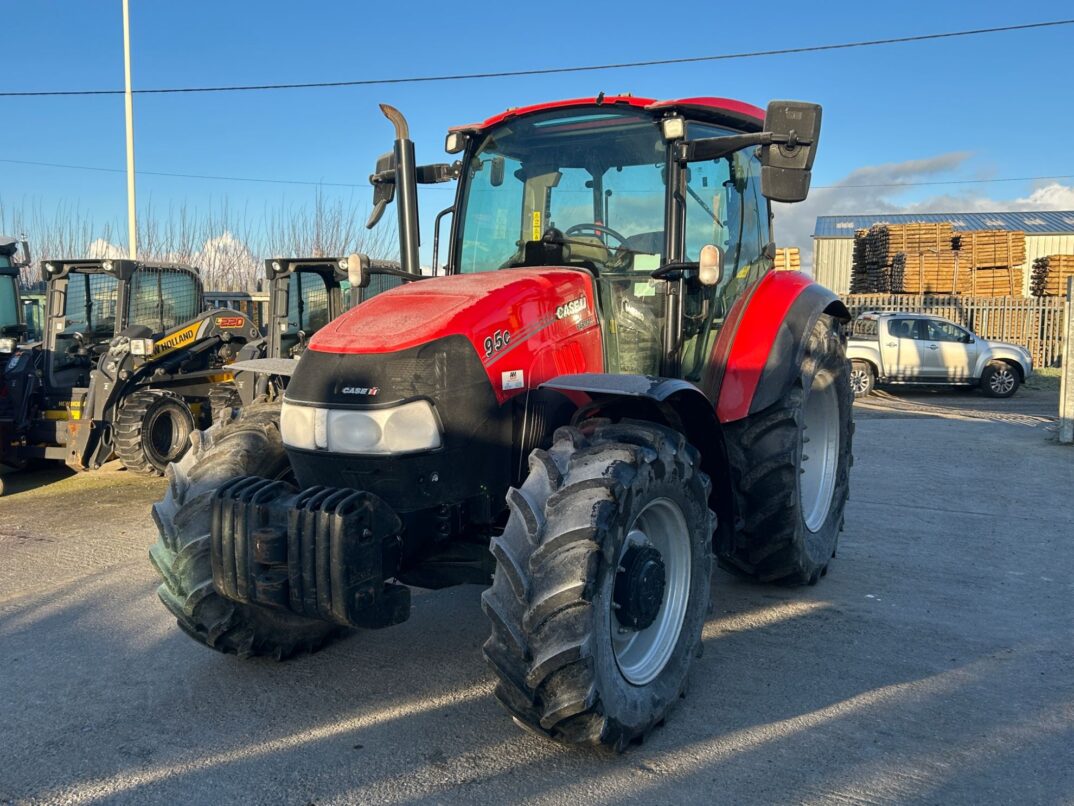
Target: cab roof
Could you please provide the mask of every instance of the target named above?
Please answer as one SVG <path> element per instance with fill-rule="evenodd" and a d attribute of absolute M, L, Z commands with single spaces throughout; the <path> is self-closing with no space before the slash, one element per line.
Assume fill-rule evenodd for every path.
<path fill-rule="evenodd" d="M 509 119 L 560 109 L 588 106 L 629 108 L 654 113 L 654 117 L 667 112 L 678 111 L 691 118 L 728 126 L 746 132 L 762 131 L 765 111 L 750 104 L 732 99 L 713 97 L 696 97 L 662 101 L 630 95 L 600 95 L 595 97 L 570 99 L 512 108 L 491 117 L 480 123 L 454 127 L 450 131 L 482 132 Z"/>

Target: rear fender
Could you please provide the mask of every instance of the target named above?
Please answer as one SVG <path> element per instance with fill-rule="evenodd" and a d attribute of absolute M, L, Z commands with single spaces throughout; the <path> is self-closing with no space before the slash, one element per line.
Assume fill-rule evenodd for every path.
<path fill-rule="evenodd" d="M 736 421 L 767 408 L 783 397 L 797 377 L 809 335 L 821 315 L 827 314 L 840 321 L 850 321 L 849 311 L 837 295 L 798 272 L 772 272 L 762 278 L 749 295 L 740 300 L 742 306 L 734 322 L 721 333 L 714 350 L 714 365 L 723 364 L 723 375 L 719 379 L 716 412 L 721 423 Z"/>
<path fill-rule="evenodd" d="M 709 505 L 718 514 L 717 531 L 713 539 L 721 545 L 732 539 L 735 513 L 723 430 L 710 401 L 699 388 L 685 380 L 633 375 L 588 373 L 560 376 L 542 384 L 541 388 L 561 392 L 577 405 L 574 422 L 590 417 L 607 417 L 614 420 L 625 419 L 645 420 L 665 425 L 683 434 L 701 453 L 701 468 L 712 480 L 712 489 Z"/>

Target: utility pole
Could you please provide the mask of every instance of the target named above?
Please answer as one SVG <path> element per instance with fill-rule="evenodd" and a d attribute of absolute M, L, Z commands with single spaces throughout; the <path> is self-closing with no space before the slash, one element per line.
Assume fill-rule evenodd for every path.
<path fill-rule="evenodd" d="M 137 235 L 133 125 L 133 109 L 131 75 L 129 12 L 129 0 L 122 0 L 123 18 L 125 85 L 126 154 L 129 258 L 133 260 L 137 259 Z"/>

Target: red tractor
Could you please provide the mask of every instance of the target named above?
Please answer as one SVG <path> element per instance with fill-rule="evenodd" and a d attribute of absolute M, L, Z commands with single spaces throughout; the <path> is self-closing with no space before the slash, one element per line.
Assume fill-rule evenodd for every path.
<path fill-rule="evenodd" d="M 222 652 L 282 657 L 315 649 L 347 627 L 386 627 L 410 617 L 410 588 L 480 583 L 491 633 L 484 654 L 497 679 L 496 696 L 520 724 L 559 741 L 622 748 L 655 727 L 685 692 L 689 666 L 700 650 L 713 562 L 762 581 L 813 584 L 826 572 L 842 527 L 851 460 L 852 400 L 840 327 L 850 316 L 836 296 L 798 272 L 774 272 L 770 201 L 799 201 L 806 197 L 822 114 L 818 105 L 774 101 L 766 110 L 716 97 L 665 101 L 604 95 L 517 109 L 448 132 L 447 151 L 462 156 L 453 164 L 416 166 L 405 120 L 394 108 L 381 107 L 396 126 L 395 150 L 377 162 L 373 225 L 397 192 L 402 269 L 419 276 L 416 184 L 457 179 L 452 215 L 445 268 L 365 301 L 316 333 L 299 360 L 281 405 L 256 404 L 194 439 L 193 449 L 172 469 L 169 492 L 153 509 L 160 535 L 150 554 L 163 579 L 159 595 L 190 637 Z M 352 283 L 368 282 L 362 260 L 350 260 Z"/>

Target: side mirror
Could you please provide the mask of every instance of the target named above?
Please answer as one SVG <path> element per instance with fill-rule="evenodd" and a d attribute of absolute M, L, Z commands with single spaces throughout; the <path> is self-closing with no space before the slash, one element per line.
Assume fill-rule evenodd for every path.
<path fill-rule="evenodd" d="M 22 258 L 19 264 L 20 268 L 31 265 L 32 259 L 29 245 L 27 239 L 22 239 L 20 243 L 22 254 Z"/>
<path fill-rule="evenodd" d="M 371 229 L 376 226 L 383 214 L 388 204 L 394 199 L 395 191 L 395 163 L 394 154 L 390 152 L 378 157 L 376 165 L 375 173 L 370 176 L 370 182 L 374 185 L 373 208 L 366 224 L 367 229 Z"/>
<path fill-rule="evenodd" d="M 719 248 L 714 245 L 710 244 L 703 247 L 700 253 L 699 260 L 698 281 L 705 286 L 714 286 L 719 283 L 722 275 L 723 254 Z"/>
<path fill-rule="evenodd" d="M 821 107 L 816 104 L 793 101 L 771 101 L 767 108 L 764 126 L 765 132 L 773 135 L 773 143 L 761 146 L 762 175 L 762 194 L 772 201 L 792 203 L 802 201 L 807 197 L 811 178 L 811 170 L 815 155 L 821 126 Z"/>
<path fill-rule="evenodd" d="M 501 156 L 494 156 L 491 161 L 490 185 L 493 187 L 499 187 L 503 184 L 505 173 L 505 159 Z"/>
<path fill-rule="evenodd" d="M 370 260 L 367 255 L 358 253 L 352 253 L 345 259 L 348 281 L 352 288 L 367 288 L 371 280 L 370 269 Z"/>

